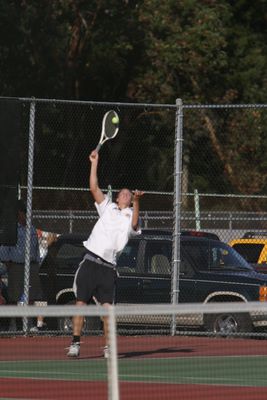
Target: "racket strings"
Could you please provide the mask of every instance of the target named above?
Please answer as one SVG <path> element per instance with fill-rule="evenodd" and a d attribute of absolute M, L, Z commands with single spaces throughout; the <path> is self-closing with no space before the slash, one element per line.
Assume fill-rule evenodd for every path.
<path fill-rule="evenodd" d="M 106 137 L 111 138 L 116 134 L 118 127 L 118 125 L 113 123 L 112 121 L 113 117 L 115 117 L 116 116 L 114 112 L 110 112 L 110 113 L 107 117 L 105 123 L 105 131 Z"/>

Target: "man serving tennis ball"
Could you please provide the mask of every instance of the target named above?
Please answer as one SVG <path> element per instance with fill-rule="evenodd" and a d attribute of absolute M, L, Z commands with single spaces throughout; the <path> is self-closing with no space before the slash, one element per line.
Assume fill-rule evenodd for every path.
<path fill-rule="evenodd" d="M 120 190 L 117 197 L 116 204 L 111 201 L 108 196 L 104 195 L 98 185 L 97 169 L 99 157 L 98 152 L 94 150 L 89 157 L 91 163 L 90 180 L 90 189 L 94 199 L 99 218 L 92 231 L 87 241 L 83 242 L 87 252 L 76 273 L 73 286 L 76 298 L 76 304 L 80 306 L 88 303 L 90 299 L 94 296 L 99 303 L 105 306 L 113 303 L 114 287 L 116 276 L 116 257 L 123 249 L 131 236 L 140 233 L 139 220 L 139 199 L 144 193 L 135 189 L 133 195 L 129 189 L 124 188 Z M 80 352 L 80 340 L 84 319 L 81 315 L 73 317 L 73 338 L 67 354 L 70 357 L 78 357 Z M 108 317 L 103 317 L 105 344 L 103 357 L 108 358 L 109 354 L 108 341 Z M 133 201 L 133 208 L 129 207 Z"/>

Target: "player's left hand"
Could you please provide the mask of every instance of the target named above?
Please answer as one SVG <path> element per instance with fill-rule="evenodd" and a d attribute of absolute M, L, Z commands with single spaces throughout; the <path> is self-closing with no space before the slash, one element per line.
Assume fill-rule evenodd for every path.
<path fill-rule="evenodd" d="M 141 197 L 145 194 L 144 193 L 143 191 L 140 191 L 136 189 L 137 190 L 133 191 L 133 201 L 138 201 L 140 198 Z"/>
<path fill-rule="evenodd" d="M 90 153 L 89 157 L 89 161 L 90 159 L 91 163 L 96 162 L 98 162 L 98 157 L 99 159 L 98 152 L 95 150 L 94 150 Z"/>

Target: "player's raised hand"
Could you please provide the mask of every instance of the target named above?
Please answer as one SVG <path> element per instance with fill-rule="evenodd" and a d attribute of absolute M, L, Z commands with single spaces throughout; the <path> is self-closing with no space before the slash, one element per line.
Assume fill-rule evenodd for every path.
<path fill-rule="evenodd" d="M 90 153 L 89 157 L 89 161 L 90 159 L 91 163 L 99 161 L 98 160 L 99 156 L 97 151 L 95 150 L 94 150 Z"/>
<path fill-rule="evenodd" d="M 133 191 L 133 201 L 138 201 L 140 198 L 141 197 L 145 194 L 144 193 L 143 191 L 140 191 L 136 189 L 137 190 Z"/>

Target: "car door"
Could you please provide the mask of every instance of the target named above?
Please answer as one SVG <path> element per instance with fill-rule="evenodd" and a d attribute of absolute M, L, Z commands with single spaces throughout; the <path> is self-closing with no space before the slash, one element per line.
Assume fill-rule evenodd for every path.
<path fill-rule="evenodd" d="M 117 304 L 124 303 L 142 303 L 142 287 L 143 265 L 141 261 L 142 255 L 142 251 L 141 240 L 137 239 L 131 239 L 124 248 L 120 254 L 117 260 L 117 278 L 115 290 L 115 301 Z"/>
<path fill-rule="evenodd" d="M 181 255 L 180 272 L 178 280 L 178 303 L 190 303 L 196 301 L 196 274 L 192 262 L 189 255 L 191 250 L 190 242 L 181 241 Z"/>
<path fill-rule="evenodd" d="M 209 279 L 201 271 L 208 271 L 211 260 L 210 259 L 211 250 L 210 247 L 210 240 L 206 239 L 192 239 L 190 240 L 185 240 L 183 243 L 183 249 L 184 255 L 192 267 L 191 285 L 188 285 L 188 289 L 187 294 L 184 289 L 184 295 L 183 302 L 197 302 L 201 303 L 205 300 L 206 294 L 209 289 Z M 188 284 L 190 283 L 188 280 Z"/>
<path fill-rule="evenodd" d="M 160 240 L 147 241 L 146 243 L 144 257 L 145 273 L 143 277 L 143 302 L 151 304 L 154 303 L 172 303 L 172 284 L 171 280 L 172 256 L 172 241 L 159 239 Z M 182 247 L 181 250 L 181 256 L 180 269 L 178 279 L 178 302 L 190 302 L 194 300 L 195 286 L 195 273 L 191 263 Z M 182 326 L 187 325 L 198 325 L 199 322 L 195 315 L 189 314 L 191 315 L 177 315 L 176 320 L 177 324 Z M 158 316 L 151 316 L 149 320 L 149 324 L 158 325 L 167 324 L 171 323 L 171 316 Z"/>
<path fill-rule="evenodd" d="M 171 286 L 171 271 L 172 249 L 172 244 L 171 240 L 159 239 L 145 240 L 144 257 L 144 271 L 142 279 L 142 293 L 143 303 L 170 303 L 171 297 L 170 298 Z"/>
<path fill-rule="evenodd" d="M 172 300 L 172 284 L 171 280 L 172 272 L 172 244 L 171 240 L 164 240 L 160 239 L 158 240 L 148 241 L 146 242 L 144 259 L 145 271 L 143 278 L 143 297 L 144 303 L 170 303 Z M 194 301 L 196 284 L 195 277 L 195 272 L 189 257 L 188 256 L 186 251 L 183 250 L 183 241 L 181 244 L 181 259 L 178 277 L 178 302 L 184 303 Z"/>

